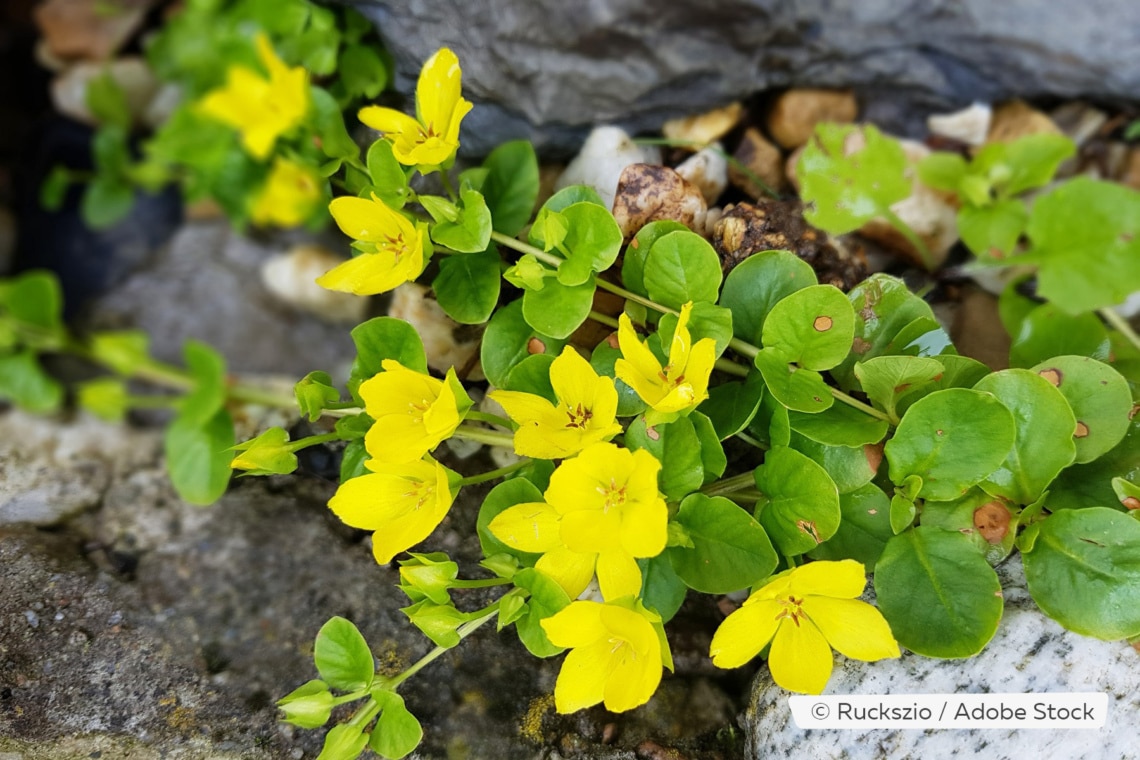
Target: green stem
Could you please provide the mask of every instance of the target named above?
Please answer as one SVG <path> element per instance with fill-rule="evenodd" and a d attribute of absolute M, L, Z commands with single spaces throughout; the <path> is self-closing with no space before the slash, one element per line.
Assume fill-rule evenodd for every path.
<path fill-rule="evenodd" d="M 505 428 L 508 430 L 513 430 L 514 426 L 511 421 L 503 417 L 491 413 L 474 411 L 468 411 L 465 416 L 466 420 L 483 422 Z"/>
<path fill-rule="evenodd" d="M 453 202 L 458 202 L 458 195 L 455 190 L 454 186 L 448 173 L 446 170 L 441 169 L 440 172 L 441 182 L 446 193 Z"/>
<path fill-rule="evenodd" d="M 756 489 L 746 489 L 728 494 L 728 498 L 739 503 L 743 503 L 754 504 L 766 499 L 766 495 Z"/>
<path fill-rule="evenodd" d="M 126 407 L 134 409 L 164 409 L 173 407 L 185 397 L 181 395 L 155 396 L 139 396 L 129 395 L 126 400 Z"/>
<path fill-rule="evenodd" d="M 766 451 L 770 448 L 765 444 L 743 431 L 740 431 L 733 436 L 752 446 Z"/>
<path fill-rule="evenodd" d="M 1119 332 L 1135 347 L 1140 351 L 1140 337 L 1127 320 L 1111 308 L 1106 307 L 1097 310 L 1101 317 L 1111 326 Z"/>
<path fill-rule="evenodd" d="M 507 585 L 511 585 L 512 581 L 504 578 L 489 578 L 491 579 L 469 580 L 457 580 L 449 582 L 449 587 L 455 589 L 467 589 L 484 588 Z"/>
<path fill-rule="evenodd" d="M 489 481 L 504 477 L 518 470 L 527 465 L 532 461 L 528 458 L 523 458 L 518 462 L 477 475 L 462 478 L 459 482 L 459 486 L 463 486 L 472 485 Z"/>
<path fill-rule="evenodd" d="M 323 443 L 332 441 L 341 440 L 341 435 L 335 432 L 305 437 L 289 443 L 286 448 L 291 452 L 295 452 L 302 449 Z"/>
<path fill-rule="evenodd" d="M 748 368 L 738 363 L 722 357 L 716 361 L 714 367 L 721 371 L 741 377 L 747 377 L 750 372 Z"/>
<path fill-rule="evenodd" d="M 927 271 L 933 271 L 935 264 L 932 253 L 925 243 L 914 231 L 910 226 L 888 207 L 881 210 L 884 217 L 917 251 Z"/>
<path fill-rule="evenodd" d="M 710 496 L 722 495 L 744 490 L 755 488 L 755 481 L 753 471 L 744 473 L 715 481 L 705 486 L 701 489 L 701 493 Z"/>
<path fill-rule="evenodd" d="M 592 310 L 589 313 L 588 318 L 594 321 L 617 330 L 620 324 L 618 320 L 608 315 Z"/>
<path fill-rule="evenodd" d="M 848 405 L 871 416 L 884 421 L 893 426 L 897 425 L 898 421 L 893 419 L 887 414 L 865 403 L 858 400 L 835 388 L 829 387 L 831 394 L 835 399 Z"/>
<path fill-rule="evenodd" d="M 296 401 L 292 394 L 287 396 L 256 386 L 240 383 L 234 383 L 227 388 L 227 396 L 234 401 L 282 409 L 297 410 Z"/>
<path fill-rule="evenodd" d="M 514 443 L 513 434 L 509 434 L 461 424 L 454 432 L 455 437 L 471 440 L 489 445 L 509 448 L 513 449 Z"/>
<path fill-rule="evenodd" d="M 390 680 L 388 684 L 393 690 L 402 683 L 448 651 L 448 648 L 436 647 L 407 669 Z M 456 631 L 461 641 L 484 624 L 496 616 L 498 612 L 499 601 L 488 607 L 490 611 L 482 617 L 459 626 Z"/>

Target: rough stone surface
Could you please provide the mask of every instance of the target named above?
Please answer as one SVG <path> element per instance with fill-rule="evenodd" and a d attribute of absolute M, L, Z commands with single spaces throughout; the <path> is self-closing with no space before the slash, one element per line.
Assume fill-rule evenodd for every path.
<path fill-rule="evenodd" d="M 749 758 L 792 757 L 862 758 L 980 756 L 1000 760 L 1031 757 L 1132 757 L 1135 753 L 1135 715 L 1140 706 L 1140 655 L 1124 642 L 1103 642 L 1066 631 L 1038 610 L 1026 590 L 1020 560 L 1016 556 L 999 567 L 1006 607 L 996 635 L 979 656 L 966 660 L 937 660 L 906 653 L 899 659 L 866 664 L 841 658 L 824 694 L 903 694 L 1107 692 L 1109 705 L 1106 726 L 1098 731 L 1001 729 L 938 731 L 897 730 L 800 730 L 792 719 L 785 692 L 774 685 L 765 670 L 757 679 L 745 718 Z"/>
<path fill-rule="evenodd" d="M 543 148 L 570 152 L 593 123 L 619 123 L 633 132 L 656 129 L 667 119 L 708 110 L 765 89 L 792 87 L 856 88 L 867 114 L 888 131 L 920 134 L 926 115 L 961 108 L 976 100 L 993 103 L 1010 97 L 1081 96 L 1103 100 L 1134 101 L 1140 91 L 1140 57 L 1123 55 L 1140 47 L 1140 6 L 1131 0 L 1092 0 L 1080 3 L 1042 3 L 1037 0 L 940 0 L 902 5 L 889 0 L 837 3 L 820 0 L 720 0 L 680 3 L 663 0 L 604 0 L 582 4 L 549 0 L 458 3 L 447 0 L 349 0 L 373 20 L 399 64 L 399 89 L 410 93 L 420 66 L 440 45 L 453 48 L 463 64 L 465 89 L 478 105 L 464 123 L 464 149 L 481 154 L 508 138 L 531 137 Z"/>
<path fill-rule="evenodd" d="M 99 298 L 90 309 L 89 322 L 94 328 L 141 328 L 150 334 L 157 358 L 180 363 L 183 342 L 191 338 L 206 342 L 225 356 L 231 371 L 285 373 L 299 378 L 318 368 L 334 373 L 356 355 L 350 336 L 343 326 L 333 326 L 284 305 L 261 284 L 260 268 L 280 247 L 260 244 L 231 231 L 224 221 L 189 224 L 182 228 L 167 246 L 123 282 Z"/>

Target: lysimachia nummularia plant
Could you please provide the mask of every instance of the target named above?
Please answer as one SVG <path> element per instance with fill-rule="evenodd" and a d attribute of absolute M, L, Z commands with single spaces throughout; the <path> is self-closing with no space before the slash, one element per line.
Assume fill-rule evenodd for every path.
<path fill-rule="evenodd" d="M 998 627 L 1004 602 L 994 565 L 1020 549 L 1033 599 L 1066 628 L 1104 639 L 1140 637 L 1140 494 L 1132 380 L 1125 377 L 1137 347 L 1116 354 L 1100 320 L 1085 314 L 1106 337 L 1090 352 L 1077 340 L 1061 355 L 1023 346 L 1015 368 L 997 372 L 958 354 L 928 305 L 896 278 L 875 274 L 848 293 L 819 283 L 810 265 L 782 250 L 755 254 L 723 277 L 719 257 L 705 239 L 675 221 L 652 222 L 627 241 L 593 189 L 566 187 L 535 211 L 538 165 L 529 143 L 510 142 L 451 179 L 460 121 L 472 106 L 461 97 L 459 62 L 444 49 L 425 64 L 416 92 L 416 117 L 370 106 L 359 117 L 383 134 L 366 152 L 367 175 L 329 207 L 358 254 L 320 279 L 324 286 L 367 296 L 419 278 L 435 257 L 431 286 L 441 307 L 459 323 L 484 326 L 480 357 L 493 405 L 475 406 L 454 370 L 434 378 L 413 327 L 383 316 L 353 330 L 358 353 L 345 399 L 320 372 L 297 385 L 297 401 L 308 417 L 336 416 L 335 434 L 348 443 L 332 510 L 349 525 L 372 532 L 376 561 L 398 559 L 407 615 L 438 647 L 398 677 L 377 676 L 368 647 L 351 623 L 335 618 L 318 635 L 314 661 L 321 676 L 280 701 L 289 721 L 310 728 L 326 725 L 332 705 L 361 700 L 352 718 L 330 730 L 322 758 L 352 758 L 368 747 L 385 757 L 402 757 L 416 747 L 422 732 L 396 691 L 403 680 L 490 620 L 511 627 L 536 657 L 566 656 L 553 695 L 564 713 L 598 704 L 619 712 L 648 702 L 672 660 L 664 629 L 690 591 L 714 595 L 752 591 L 713 636 L 710 657 L 728 669 L 764 654 L 775 682 L 793 692 L 820 693 L 829 681 L 834 651 L 865 662 L 900 656 L 900 647 L 931 657 L 967 657 L 982 650 Z M 815 223 L 842 233 L 882 214 L 911 191 L 901 150 L 893 140 L 868 128 L 858 160 L 838 149 L 855 127 L 825 127 L 803 158 L 800 174 Z M 1044 182 L 1067 153 L 1055 139 L 988 149 L 967 164 L 935 158 L 922 169 L 962 188 L 967 242 L 1011 255 L 1007 200 Z M 476 522 L 486 578 L 464 580 L 447 554 L 409 553 L 438 526 L 464 487 L 493 480 Z M 435 458 L 438 445 L 454 437 L 512 450 L 517 462 L 463 478 Z M 292 471 L 292 449 L 283 429 L 246 444 L 233 466 L 255 473 Z M 1031 211 L 1024 213 L 1033 247 L 1013 258 L 1039 266 L 1042 295 L 1050 297 L 1047 273 L 1073 266 Z M 1095 309 L 1120 299 L 1108 295 L 1040 304 L 1006 300 L 1011 320 L 1030 320 L 1036 308 Z M 452 592 L 501 585 L 503 596 L 485 608 L 461 612 Z M 416 194 L 408 183 L 412 175 L 439 172 L 445 195 Z M 587 320 L 614 330 L 594 346 L 580 342 Z M 598 290 L 625 299 L 619 314 L 600 310 Z M 724 446 L 731 439 L 754 452 L 729 466 Z M 859 599 L 873 574 L 878 608 Z"/>

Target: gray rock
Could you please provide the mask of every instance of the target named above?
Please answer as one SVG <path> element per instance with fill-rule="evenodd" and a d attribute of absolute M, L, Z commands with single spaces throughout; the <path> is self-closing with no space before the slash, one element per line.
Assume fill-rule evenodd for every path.
<path fill-rule="evenodd" d="M 180 230 L 166 247 L 119 285 L 102 296 L 91 306 L 86 323 L 95 328 L 141 328 L 150 335 L 153 351 L 158 358 L 180 364 L 183 341 L 193 338 L 207 343 L 225 355 L 230 371 L 287 374 L 299 379 L 311 370 L 322 369 L 334 373 L 356 355 L 346 328 L 329 324 L 284 304 L 266 290 L 261 281 L 260 267 L 283 247 L 261 244 L 230 230 L 226 221 L 189 223 Z"/>
<path fill-rule="evenodd" d="M 821 0 L 724 0 L 675 2 L 632 0 L 569 3 L 552 0 L 501 0 L 461 4 L 447 0 L 348 0 L 373 20 L 400 67 L 399 90 L 410 93 L 422 62 L 441 45 L 453 48 L 463 65 L 465 90 L 478 105 L 464 124 L 464 149 L 479 154 L 512 137 L 528 137 L 549 151 L 570 152 L 594 123 L 616 123 L 633 133 L 659 128 L 666 119 L 709 109 L 766 89 L 796 86 L 856 87 L 864 102 L 864 112 L 890 131 L 906 134 L 920 133 L 924 116 L 980 101 L 995 101 L 1012 96 L 1083 96 L 1101 100 L 1135 101 L 1140 88 L 1140 58 L 1124 54 L 1140 47 L 1140 6 L 1130 0 L 1091 0 L 1081 3 L 1043 3 L 1038 0 L 934 0 L 901 6 L 889 0 L 837 3 Z"/>
<path fill-rule="evenodd" d="M 1040 611 L 1027 592 L 1019 556 L 1012 558 L 999 568 L 1006 608 L 996 635 L 978 656 L 965 660 L 937 660 L 906 653 L 898 660 L 864 663 L 840 658 L 825 694 L 910 694 L 1096 692 L 1108 693 L 1108 717 L 1104 728 L 1097 730 L 866 730 L 800 730 L 792 719 L 787 692 L 774 685 L 766 670 L 755 680 L 752 700 L 744 718 L 749 758 L 787 757 L 863 759 L 887 756 L 935 758 L 975 754 L 996 760 L 1031 757 L 1092 757 L 1115 758 L 1134 756 L 1136 735 L 1133 717 L 1140 708 L 1140 671 L 1137 652 L 1125 642 L 1104 642 L 1067 631 Z"/>

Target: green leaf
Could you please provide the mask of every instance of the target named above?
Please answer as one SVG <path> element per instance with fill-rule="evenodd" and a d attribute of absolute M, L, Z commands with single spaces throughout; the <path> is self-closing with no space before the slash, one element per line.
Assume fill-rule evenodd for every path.
<path fill-rule="evenodd" d="M 372 683 L 375 671 L 374 659 L 365 639 L 353 623 L 339 616 L 328 620 L 319 631 L 314 644 L 314 662 L 323 680 L 336 689 L 351 692 L 367 689 Z"/>
<path fill-rule="evenodd" d="M 659 220 L 650 223 L 641 228 L 626 249 L 623 259 L 621 276 L 624 287 L 641 295 L 647 295 L 644 280 L 645 263 L 649 252 L 658 239 L 669 233 L 688 229 L 684 224 L 671 220 Z"/>
<path fill-rule="evenodd" d="M 360 727 L 351 723 L 345 723 L 333 727 L 326 735 L 322 750 L 316 760 L 356 760 L 367 746 L 369 738 Z"/>
<path fill-rule="evenodd" d="M 862 446 L 851 447 L 826 445 L 807 438 L 793 430 L 790 439 L 790 444 L 793 449 L 805 455 L 818 464 L 826 471 L 835 484 L 840 494 L 852 492 L 869 483 L 876 474 L 876 469 L 872 468 L 871 456 L 878 462 L 882 458 L 877 449 L 870 453 Z"/>
<path fill-rule="evenodd" d="M 677 501 L 701 487 L 705 481 L 701 450 L 701 443 L 692 421 L 687 417 L 680 418 L 673 422 L 648 428 L 643 417 L 638 417 L 630 425 L 625 435 L 625 444 L 630 450 L 646 449 L 663 465 L 658 473 L 659 488 L 669 501 Z"/>
<path fill-rule="evenodd" d="M 340 401 L 340 393 L 338 389 L 332 386 L 332 381 L 328 373 L 321 371 L 312 371 L 294 385 L 294 395 L 300 412 L 311 422 L 315 422 L 329 405 Z"/>
<path fill-rule="evenodd" d="M 343 484 L 352 478 L 361 476 L 370 472 L 364 464 L 369 458 L 363 439 L 358 439 L 349 442 L 343 453 L 339 475 L 339 482 Z"/>
<path fill-rule="evenodd" d="M 532 567 L 541 555 L 515 550 L 502 542 L 491 533 L 488 526 L 495 517 L 512 506 L 524 503 L 540 503 L 544 501 L 543 493 L 533 484 L 524 478 L 513 478 L 501 482 L 490 491 L 484 499 L 477 517 L 476 528 L 483 555 L 489 557 L 499 554 L 507 554 L 516 558 L 524 565 Z"/>
<path fill-rule="evenodd" d="M 386 359 L 392 359 L 409 369 L 423 373 L 427 372 L 426 354 L 421 340 L 415 329 L 405 321 L 390 317 L 378 317 L 367 321 L 352 329 L 351 334 L 357 353 L 352 367 L 348 384 L 349 390 L 355 395 L 360 383 L 383 371 L 382 362 Z"/>
<path fill-rule="evenodd" d="M 106 68 L 100 75 L 91 79 L 88 83 L 86 94 L 86 106 L 99 123 L 114 125 L 125 130 L 130 128 L 132 118 L 130 108 L 125 92 Z"/>
<path fill-rule="evenodd" d="M 920 181 L 930 188 L 943 191 L 957 193 L 960 182 L 965 176 L 967 172 L 967 163 L 960 154 L 940 151 L 929 154 L 917 164 L 917 173 Z"/>
<path fill-rule="evenodd" d="M 1050 484 L 1045 506 L 1051 511 L 1113 505 L 1116 495 L 1111 482 L 1116 478 L 1122 478 L 1132 483 L 1140 483 L 1140 415 L 1136 415 L 1130 423 L 1128 432 L 1122 441 L 1107 453 L 1086 464 L 1079 464 L 1068 467 Z"/>
<path fill-rule="evenodd" d="M 896 493 L 890 500 L 890 517 L 889 521 L 892 533 L 897 535 L 910 527 L 914 520 L 917 511 L 914 501 L 901 494 Z"/>
<path fill-rule="evenodd" d="M 975 158 L 972 167 L 976 172 L 991 178 L 1000 197 L 1007 197 L 1017 195 L 1031 189 L 1044 186 L 1052 180 L 1060 164 L 1076 154 L 1076 146 L 1069 137 L 1058 134 L 1032 134 L 1008 143 L 992 143 L 983 147 Z"/>
<path fill-rule="evenodd" d="M 943 367 L 943 374 L 934 381 L 915 388 L 903 394 L 897 404 L 897 412 L 902 415 L 919 400 L 938 391 L 953 388 L 972 388 L 978 381 L 992 373 L 989 368 L 976 360 L 958 355 L 944 354 L 938 356 L 938 361 Z"/>
<path fill-rule="evenodd" d="M 530 393 L 545 398 L 553 403 L 558 402 L 550 378 L 550 369 L 555 358 L 552 354 L 537 354 L 526 357 L 515 366 L 510 372 L 506 383 L 502 387 L 506 390 Z"/>
<path fill-rule="evenodd" d="M 748 513 L 726 498 L 712 497 L 697 493 L 682 500 L 676 519 L 685 529 L 694 544 L 693 548 L 675 547 L 665 550 L 673 568 L 687 586 L 703 593 L 722 594 L 745 588 L 770 575 L 779 561 L 765 531 Z"/>
<path fill-rule="evenodd" d="M 179 403 L 179 418 L 188 425 L 203 425 L 223 407 L 226 399 L 226 368 L 224 358 L 216 351 L 206 344 L 195 340 L 188 340 L 184 347 L 184 358 L 188 373 L 194 383 L 193 390 Z"/>
<path fill-rule="evenodd" d="M 754 345 L 760 345 L 763 326 L 768 315 L 778 302 L 800 289 L 817 284 L 817 278 L 811 266 L 794 254 L 786 251 L 763 251 L 755 254 L 737 265 L 727 276 L 719 303 L 732 311 L 734 336 Z"/>
<path fill-rule="evenodd" d="M 555 193 L 542 205 L 541 210 L 556 212 L 560 212 L 572 205 L 581 202 L 588 202 L 606 208 L 606 205 L 599 194 L 591 187 L 584 185 L 573 185 L 564 188 Z M 541 241 L 535 244 L 541 245 Z"/>
<path fill-rule="evenodd" d="M 1140 524 L 1129 516 L 1110 509 L 1094 507 L 1089 509 L 1060 511 L 1040 523 L 1040 531 L 1031 550 L 1022 555 L 1030 594 L 1045 613 L 1068 629 L 1084 635 L 1111 641 L 1134 637 L 1140 633 Z"/>
<path fill-rule="evenodd" d="M 167 428 L 164 438 L 167 469 L 174 487 L 184 501 L 197 505 L 210 505 L 225 492 L 231 476 L 232 446 L 236 443 L 232 419 L 224 409 L 220 409 L 207 420 L 200 422 L 180 416 Z"/>
<path fill-rule="evenodd" d="M 481 324 L 489 319 L 498 301 L 501 283 L 500 270 L 501 258 L 493 247 L 488 251 L 443 257 L 439 264 L 439 273 L 432 284 L 437 300 L 449 317 L 462 324 Z"/>
<path fill-rule="evenodd" d="M 514 238 L 530 220 L 539 193 L 539 175 L 537 158 L 532 144 L 524 139 L 502 143 L 488 155 L 483 164 L 488 172 L 481 188 L 492 215 L 494 230 Z"/>
<path fill-rule="evenodd" d="M 604 271 L 612 265 L 620 251 L 623 238 L 622 233 L 611 213 L 604 208 L 588 202 L 580 202 L 564 208 L 561 213 L 568 226 L 558 251 L 567 256 L 558 268 L 557 278 L 563 285 L 576 286 L 589 281 L 592 274 Z"/>
<path fill-rule="evenodd" d="M 1010 452 L 1015 438 L 1015 424 L 1012 416 L 1002 403 L 990 394 L 964 389 L 949 389 L 936 392 L 918 401 L 904 415 L 893 438 L 886 444 L 884 453 L 890 464 L 890 479 L 897 484 L 914 474 L 922 477 L 923 485 L 919 495 L 925 499 L 950 500 L 959 497 L 971 487 L 996 471 Z"/>
<path fill-rule="evenodd" d="M 333 705 L 333 697 L 325 683 L 318 680 L 311 680 L 281 699 L 275 704 L 285 712 L 284 722 L 306 729 L 320 728 L 326 724 L 330 716 Z"/>
<path fill-rule="evenodd" d="M 841 519 L 838 489 L 824 468 L 803 454 L 785 446 L 774 446 L 765 456 L 764 464 L 753 472 L 757 486 L 768 500 L 758 505 L 758 518 L 782 555 L 791 556 L 803 554 L 815 548 L 835 534 Z"/>
<path fill-rule="evenodd" d="M 85 223 L 94 229 L 104 229 L 125 218 L 133 205 L 135 196 L 133 187 L 117 177 L 100 174 L 85 190 L 81 205 L 81 213 Z"/>
<path fill-rule="evenodd" d="M 868 574 L 872 572 L 887 543 L 894 536 L 890 522 L 891 501 L 883 491 L 874 484 L 869 483 L 854 491 L 840 495 L 841 519 L 836 534 L 808 553 L 812 559 L 829 560 L 854 559 L 863 563 Z"/>
<path fill-rule="evenodd" d="M 31 351 L 22 351 L 16 354 L 0 355 L 0 400 L 8 400 L 23 409 L 37 413 L 46 413 L 56 410 L 63 401 L 63 387 L 44 371 L 37 360 L 36 354 Z"/>
<path fill-rule="evenodd" d="M 899 643 L 914 652 L 928 657 L 963 658 L 977 654 L 993 637 L 1003 610 L 1000 584 L 996 574 L 968 537 L 959 533 L 928 527 L 920 527 L 891 538 L 875 567 L 874 584 L 878 605 Z"/>
<path fill-rule="evenodd" d="M 855 374 L 859 381 L 862 389 L 876 407 L 884 411 L 893 419 L 897 420 L 896 404 L 901 396 L 923 385 L 933 382 L 943 374 L 944 368 L 941 362 L 933 358 L 909 356 L 883 356 L 856 363 Z"/>
<path fill-rule="evenodd" d="M 801 198 L 812 207 L 804 213 L 808 222 L 833 234 L 842 234 L 853 231 L 912 194 L 912 182 L 906 175 L 908 164 L 902 148 L 898 141 L 882 134 L 875 127 L 821 123 L 804 149 L 796 169 L 801 185 Z"/>
<path fill-rule="evenodd" d="M 1024 369 L 1010 369 L 987 376 L 974 386 L 976 390 L 993 394 L 1012 413 L 1016 428 L 1014 446 L 1000 467 L 981 482 L 982 489 L 991 494 L 1004 497 L 1017 504 L 1026 505 L 1037 500 L 1062 469 L 1073 463 L 1076 452 L 1072 433 L 1077 422 L 1065 398 L 1057 388 L 1039 374 Z"/>
<path fill-rule="evenodd" d="M 921 519 L 923 526 L 958 532 L 969 537 L 991 566 L 995 566 L 1006 558 L 1013 549 L 1017 537 L 1018 511 L 1007 502 L 990 495 L 980 488 L 974 488 L 961 498 L 946 502 L 928 501 L 924 503 Z"/>
<path fill-rule="evenodd" d="M 460 194 L 461 199 L 458 208 L 459 216 L 454 220 L 443 219 L 431 226 L 431 238 L 434 242 L 458 252 L 473 253 L 485 251 L 489 245 L 492 228 L 491 214 L 481 193 L 472 189 L 463 189 Z"/>
<path fill-rule="evenodd" d="M 793 411 L 788 413 L 791 428 L 806 438 L 828 446 L 860 447 L 881 442 L 887 433 L 889 423 L 869 415 L 846 404 L 833 404 L 830 408 L 815 414 Z"/>
<path fill-rule="evenodd" d="M 674 309 L 680 309 L 685 303 L 704 301 L 716 303 L 722 278 L 719 256 L 704 238 L 688 230 L 666 233 L 654 242 L 647 255 L 644 272 L 644 284 L 651 299 Z"/>
<path fill-rule="evenodd" d="M 312 108 L 312 125 L 320 139 L 320 148 L 325 155 L 334 158 L 359 160 L 360 148 L 348 133 L 340 107 L 335 98 L 325 90 L 314 85 L 310 89 Z"/>
<path fill-rule="evenodd" d="M 1028 368 L 1059 355 L 1073 355 L 1090 357 L 1102 361 L 1108 361 L 1111 351 L 1108 333 L 1096 314 L 1086 313 L 1074 316 L 1066 313 L 1053 304 L 1048 303 L 1037 306 L 1026 314 L 1021 321 L 1017 333 L 1011 333 L 1013 338 L 1010 353 L 1010 364 L 1015 367 Z"/>
<path fill-rule="evenodd" d="M 506 388 L 511 370 L 528 356 L 543 353 L 553 356 L 560 354 L 566 341 L 536 331 L 526 320 L 523 313 L 524 299 L 519 299 L 495 311 L 484 334 L 480 354 L 483 372 L 492 385 Z"/>
<path fill-rule="evenodd" d="M 401 209 L 407 201 L 409 194 L 405 172 L 394 156 L 390 142 L 384 139 L 378 139 L 369 147 L 366 157 L 366 164 L 371 180 L 369 196 L 373 193 L 390 208 L 397 210 Z"/>
<path fill-rule="evenodd" d="M 696 302 L 692 307 L 687 327 L 693 344 L 704 338 L 712 338 L 716 345 L 716 354 L 718 358 L 726 349 L 733 336 L 732 323 L 732 314 L 728 309 L 706 302 Z M 666 313 L 661 316 L 658 325 L 661 343 L 664 347 L 670 344 L 680 317 L 676 314 Z"/>
<path fill-rule="evenodd" d="M 790 446 L 791 431 L 790 424 L 790 412 L 769 392 L 765 392 L 755 416 L 748 428 L 748 432 L 755 437 L 763 448 L 768 449 L 774 446 Z"/>
<path fill-rule="evenodd" d="M 555 614 L 570 604 L 570 599 L 558 583 L 533 568 L 527 568 L 517 572 L 513 579 L 515 585 L 530 592 L 531 596 L 527 604 L 527 613 L 516 622 L 516 627 L 520 640 L 532 655 L 542 658 L 551 657 L 562 652 L 563 648 L 552 645 L 541 626 L 541 621 Z"/>
<path fill-rule="evenodd" d="M 957 220 L 959 234 L 962 240 L 973 253 L 980 258 L 1001 259 L 1012 253 L 1019 239 L 1025 230 L 1029 217 L 1024 203 L 1018 200 L 1002 200 L 988 206 L 965 205 L 958 213 Z"/>
<path fill-rule="evenodd" d="M 768 390 L 768 394 L 789 410 L 810 413 L 818 413 L 831 407 L 834 402 L 831 392 L 819 372 L 797 367 L 773 349 L 764 349 L 758 353 L 754 360 L 755 367 L 760 370 Z"/>
<path fill-rule="evenodd" d="M 607 341 L 603 340 L 595 348 L 590 358 L 591 366 L 597 373 L 614 379 L 614 384 L 618 394 L 617 416 L 622 417 L 634 416 L 642 413 L 647 409 L 647 405 L 634 390 L 623 381 L 617 378 L 615 369 L 616 361 L 623 356 L 620 349 L 614 347 Z"/>
<path fill-rule="evenodd" d="M 764 324 L 762 340 L 765 349 L 774 349 L 790 361 L 798 363 L 802 369 L 825 370 L 835 366 L 844 360 L 851 348 L 854 328 L 854 314 L 851 304 L 841 291 L 831 285 L 815 285 L 798 290 L 779 301 L 772 309 Z"/>
<path fill-rule="evenodd" d="M 1067 313 L 1077 314 L 1120 303 L 1131 293 L 1140 289 L 1140 192 L 1119 184 L 1098 181 L 1082 177 L 1064 183 L 1035 200 L 1027 228 L 1032 245 L 1028 254 L 1008 259 L 1012 264 L 1029 263 L 1038 265 L 1038 293 Z"/>
<path fill-rule="evenodd" d="M 393 760 L 399 760 L 414 751 L 422 741 L 423 731 L 418 719 L 406 708 L 403 698 L 391 691 L 379 691 L 373 695 L 381 707 L 381 712 L 371 733 L 368 746 L 381 757 Z"/>
<path fill-rule="evenodd" d="M 544 288 L 537 291 L 529 290 L 524 293 L 522 300 L 522 313 L 526 321 L 535 331 L 559 339 L 568 338 L 587 318 L 592 307 L 595 289 L 593 276 L 581 285 L 569 287 L 555 280 L 548 280 Z"/>
<path fill-rule="evenodd" d="M 709 397 L 697 409 L 709 418 L 720 440 L 727 440 L 749 426 L 758 411 L 764 392 L 764 385 L 762 377 L 758 372 L 750 372 L 744 381 L 729 381 L 713 387 L 709 388 Z"/>
<path fill-rule="evenodd" d="M 854 335 L 850 355 L 838 366 L 830 370 L 831 375 L 837 379 L 844 390 L 858 389 L 853 364 L 878 356 L 905 353 L 896 340 L 903 330 L 920 318 L 935 319 L 930 306 L 912 293 L 903 281 L 887 275 L 875 274 L 851 290 L 848 296 L 855 312 Z M 913 355 L 919 351 L 906 351 Z"/>
<path fill-rule="evenodd" d="M 358 43 L 344 46 L 340 53 L 337 69 L 341 84 L 349 94 L 355 97 L 374 98 L 384 90 L 389 80 L 388 70 L 382 58 L 373 48 Z"/>
<path fill-rule="evenodd" d="M 64 165 L 54 165 L 40 186 L 40 204 L 47 210 L 52 212 L 59 211 L 62 207 L 72 182 L 72 172 Z"/>
<path fill-rule="evenodd" d="M 1040 375 L 1058 388 L 1065 397 L 1078 422 L 1073 436 L 1076 447 L 1075 462 L 1079 464 L 1090 462 L 1110 450 L 1120 442 L 1128 431 L 1132 400 L 1127 381 L 1110 366 L 1090 358 L 1077 356 L 1057 356 L 1033 367 L 1032 371 Z"/>
<path fill-rule="evenodd" d="M 41 270 L 32 270 L 20 274 L 8 280 L 0 293 L 0 307 L 7 310 L 7 317 L 19 323 L 18 328 L 25 328 L 20 331 L 25 345 L 40 347 L 57 347 L 64 336 L 64 328 L 62 320 L 62 296 L 58 279 L 54 273 Z"/>
<path fill-rule="evenodd" d="M 674 617 L 684 602 L 688 589 L 684 581 L 678 576 L 671 563 L 667 552 L 663 552 L 655 557 L 637 560 L 642 576 L 642 587 L 639 597 L 646 606 L 659 614 L 665 624 Z"/>
<path fill-rule="evenodd" d="M 704 484 L 710 483 L 723 475 L 727 466 L 727 459 L 719 438 L 711 420 L 699 411 L 694 411 L 687 418 L 691 423 L 699 441 L 699 447 L 704 477 Z"/>

